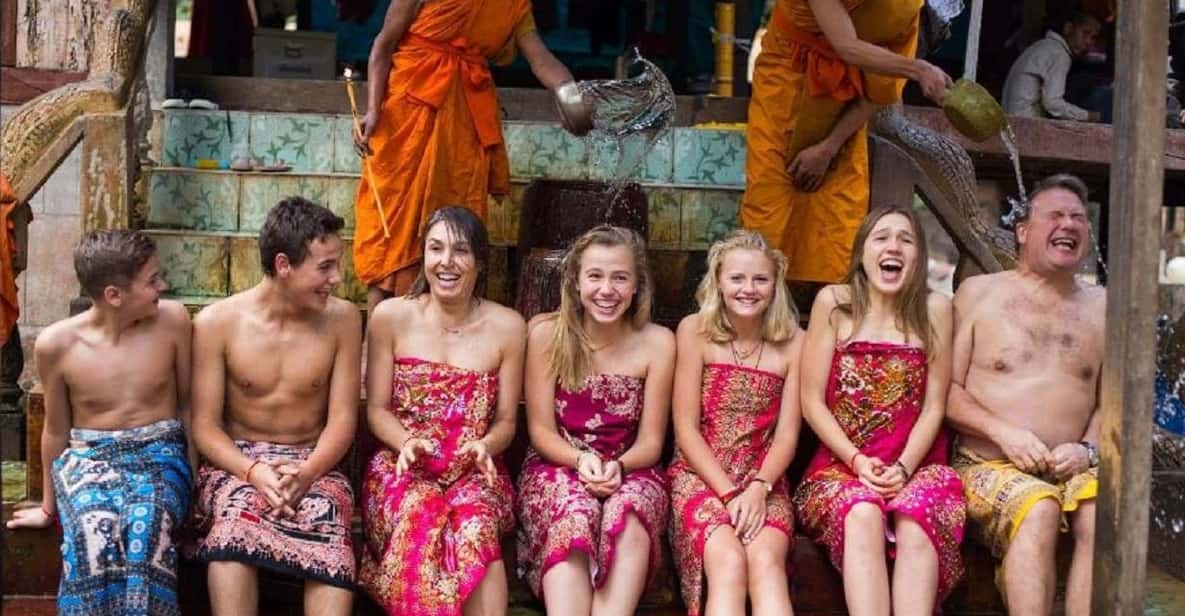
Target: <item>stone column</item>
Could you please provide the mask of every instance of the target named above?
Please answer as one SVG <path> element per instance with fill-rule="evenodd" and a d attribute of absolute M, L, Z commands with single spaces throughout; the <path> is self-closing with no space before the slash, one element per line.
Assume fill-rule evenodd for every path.
<path fill-rule="evenodd" d="M 157 0 L 156 5 L 149 27 L 145 60 L 145 71 L 152 110 L 158 110 L 163 101 L 171 96 L 173 88 L 174 44 L 176 0 Z"/>

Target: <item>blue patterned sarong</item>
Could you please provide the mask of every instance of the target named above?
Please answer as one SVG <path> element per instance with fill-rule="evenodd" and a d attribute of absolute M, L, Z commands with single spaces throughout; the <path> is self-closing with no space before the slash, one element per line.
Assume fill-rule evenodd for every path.
<path fill-rule="evenodd" d="M 72 429 L 70 445 L 53 463 L 53 482 L 63 534 L 63 567 L 58 596 L 59 613 L 65 615 L 95 616 L 118 615 L 180 615 L 177 591 L 177 552 L 173 535 L 184 520 L 191 495 L 192 475 L 186 459 L 186 441 L 180 421 L 171 419 L 132 429 L 111 431 Z"/>

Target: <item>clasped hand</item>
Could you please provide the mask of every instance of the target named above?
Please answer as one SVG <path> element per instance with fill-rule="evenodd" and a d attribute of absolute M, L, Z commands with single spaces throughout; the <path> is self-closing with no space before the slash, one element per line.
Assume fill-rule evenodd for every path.
<path fill-rule="evenodd" d="M 615 460 L 603 461 L 598 454 L 591 452 L 585 452 L 580 455 L 577 464 L 577 472 L 581 480 L 592 495 L 601 498 L 607 497 L 615 492 L 620 488 L 622 479 L 620 463 Z"/>

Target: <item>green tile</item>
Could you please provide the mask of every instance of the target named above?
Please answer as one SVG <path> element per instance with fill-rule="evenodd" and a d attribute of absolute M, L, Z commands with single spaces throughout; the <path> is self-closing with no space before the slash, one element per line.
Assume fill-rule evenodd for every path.
<path fill-rule="evenodd" d="M 204 158 L 229 161 L 237 149 L 245 154 L 247 150 L 248 138 L 249 114 L 245 112 L 230 111 L 174 110 L 165 110 L 163 127 L 161 164 L 165 166 L 193 167 L 198 159 Z"/>
<path fill-rule="evenodd" d="M 264 174 L 243 175 L 238 226 L 240 231 L 258 232 L 262 225 L 269 210 L 283 199 L 292 196 L 300 196 L 319 204 L 326 204 L 327 195 L 327 178 L 315 176 L 274 175 Z"/>
<path fill-rule="evenodd" d="M 361 170 L 360 159 L 353 149 L 353 123 L 352 116 L 335 116 L 333 127 L 334 150 L 333 161 L 333 171 L 340 173 L 350 173 L 359 174 Z"/>
<path fill-rule="evenodd" d="M 351 232 L 355 227 L 355 204 L 358 187 L 360 182 L 358 178 L 344 177 L 331 177 L 325 179 L 325 187 L 323 204 L 345 220 L 345 229 Z"/>
<path fill-rule="evenodd" d="M 737 217 L 741 191 L 697 190 L 682 190 L 682 230 L 681 247 L 685 250 L 705 250 L 715 241 L 722 238 L 738 226 Z"/>
<path fill-rule="evenodd" d="M 670 133 L 667 132 L 657 136 L 641 133 L 615 139 L 606 136 L 590 137 L 585 140 L 589 151 L 588 178 L 596 180 L 634 180 L 652 183 L 671 183 L 673 179 L 673 143 Z"/>
<path fill-rule="evenodd" d="M 336 119 L 326 116 L 287 114 L 253 114 L 250 120 L 250 147 L 252 156 L 269 164 L 280 159 L 293 167 L 292 171 L 296 173 L 324 173 L 333 171 L 333 125 Z"/>
<path fill-rule="evenodd" d="M 159 169 L 152 173 L 150 178 L 148 224 L 154 228 L 172 228 L 211 231 L 232 231 L 237 228 L 239 195 L 239 178 L 235 174 L 174 171 Z"/>
<path fill-rule="evenodd" d="M 648 247 L 653 248 L 662 248 L 675 249 L 679 248 L 681 239 L 681 194 L 678 189 L 664 188 L 642 187 L 643 192 L 646 196 L 648 207 Z"/>
<path fill-rule="evenodd" d="M 588 176 L 588 162 L 586 144 L 557 125 L 538 123 L 505 123 L 504 134 L 510 159 L 511 176 L 519 178 L 582 179 Z"/>
<path fill-rule="evenodd" d="M 216 297 L 227 295 L 228 287 L 228 250 L 226 238 L 217 236 L 202 236 L 151 234 L 156 241 L 165 279 L 169 286 L 168 293 L 173 296 L 193 296 Z"/>
<path fill-rule="evenodd" d="M 744 187 L 745 143 L 745 132 L 736 130 L 717 130 L 686 128 L 674 128 L 674 174 L 676 183 Z"/>
<path fill-rule="evenodd" d="M 498 246 L 512 246 L 517 245 L 523 198 L 526 188 L 525 184 L 513 183 L 510 194 L 499 199 L 491 199 L 487 217 L 487 226 L 491 244 Z"/>

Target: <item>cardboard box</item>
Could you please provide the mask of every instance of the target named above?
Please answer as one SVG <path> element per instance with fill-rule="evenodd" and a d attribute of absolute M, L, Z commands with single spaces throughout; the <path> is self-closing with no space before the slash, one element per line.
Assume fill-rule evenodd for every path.
<path fill-rule="evenodd" d="M 283 29 L 257 29 L 254 35 L 254 77 L 333 80 L 336 72 L 336 33 L 331 33 L 281 30 Z"/>

